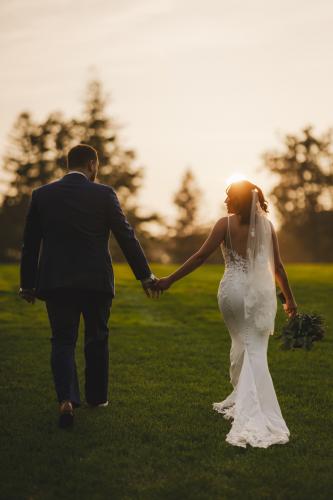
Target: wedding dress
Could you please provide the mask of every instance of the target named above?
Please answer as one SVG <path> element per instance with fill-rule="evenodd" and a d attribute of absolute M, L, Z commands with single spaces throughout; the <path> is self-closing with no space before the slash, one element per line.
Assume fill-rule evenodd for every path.
<path fill-rule="evenodd" d="M 218 303 L 231 337 L 232 343 L 230 354 L 230 375 L 233 391 L 224 401 L 213 404 L 213 408 L 227 419 L 233 420 L 231 429 L 226 438 L 227 442 L 233 445 L 244 447 L 248 444 L 252 446 L 265 448 L 274 444 L 283 444 L 289 442 L 289 431 L 282 416 L 267 363 L 267 351 L 269 335 L 273 334 L 276 311 L 276 296 L 273 265 L 272 229 L 270 223 L 261 209 L 257 200 L 257 194 L 253 191 L 252 207 L 246 258 L 233 250 L 230 229 L 230 221 L 228 216 L 228 228 L 226 241 L 222 243 L 221 247 L 225 263 L 225 271 L 218 290 Z"/>

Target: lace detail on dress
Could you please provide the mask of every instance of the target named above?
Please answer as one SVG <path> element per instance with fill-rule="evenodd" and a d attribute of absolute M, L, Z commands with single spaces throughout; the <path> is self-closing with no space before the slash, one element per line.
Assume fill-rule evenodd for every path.
<path fill-rule="evenodd" d="M 218 300 L 222 297 L 227 300 L 232 294 L 237 294 L 240 288 L 246 286 L 246 279 L 247 275 L 246 273 L 248 264 L 246 259 L 233 250 L 227 247 L 224 241 L 221 245 L 221 249 L 223 256 L 225 265 L 225 269 L 224 274 L 220 283 L 217 296 Z"/>
<path fill-rule="evenodd" d="M 226 246 L 225 242 L 222 242 L 221 247 L 222 252 L 225 263 L 226 271 L 231 270 L 235 272 L 239 272 L 243 273 L 247 271 L 248 266 L 247 259 L 236 252 L 232 249 Z"/>

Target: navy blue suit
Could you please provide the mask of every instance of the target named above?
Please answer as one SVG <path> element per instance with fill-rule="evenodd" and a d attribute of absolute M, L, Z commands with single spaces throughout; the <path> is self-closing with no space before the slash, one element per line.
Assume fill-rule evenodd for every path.
<path fill-rule="evenodd" d="M 45 300 L 52 331 L 52 344 L 51 363 L 59 402 L 68 399 L 80 405 L 79 390 L 75 362 L 75 345 L 78 332 L 79 320 L 82 313 L 85 322 L 86 398 L 89 403 L 96 404 L 107 400 L 108 375 L 108 320 L 113 297 L 115 293 L 113 267 L 108 245 L 111 230 L 137 279 L 147 279 L 151 272 L 143 251 L 121 208 L 115 192 L 110 186 L 94 183 L 79 173 L 70 173 L 59 180 L 34 190 L 26 220 L 23 241 L 21 261 L 21 288 L 36 288 L 36 297 Z"/>

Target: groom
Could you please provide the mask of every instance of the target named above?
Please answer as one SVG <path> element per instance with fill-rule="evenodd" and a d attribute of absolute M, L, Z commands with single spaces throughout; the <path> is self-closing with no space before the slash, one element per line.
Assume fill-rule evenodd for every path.
<path fill-rule="evenodd" d="M 85 144 L 79 144 L 70 150 L 67 157 L 68 172 L 62 179 L 43 186 L 33 191 L 24 232 L 20 271 L 21 279 L 20 297 L 33 304 L 36 297 L 45 301 L 52 332 L 51 365 L 60 410 L 59 427 L 67 427 L 73 424 L 74 407 L 81 404 L 75 360 L 75 347 L 78 335 L 79 321 L 82 313 L 85 325 L 85 394 L 87 403 L 92 406 L 108 406 L 108 364 L 109 360 L 108 341 L 108 322 L 114 291 L 114 275 L 108 247 L 109 236 L 112 231 L 136 278 L 140 280 L 147 296 L 155 295 L 154 284 L 156 280 L 150 269 L 143 251 L 121 208 L 116 194 L 112 187 L 94 182 L 98 171 L 98 156 L 95 149 Z"/>

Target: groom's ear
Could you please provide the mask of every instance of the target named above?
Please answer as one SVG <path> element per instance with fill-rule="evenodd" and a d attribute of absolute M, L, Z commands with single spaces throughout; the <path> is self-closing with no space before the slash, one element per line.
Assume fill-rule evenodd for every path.
<path fill-rule="evenodd" d="M 97 172 L 98 166 L 97 162 L 94 160 L 89 160 L 88 164 L 88 168 L 90 172 L 94 173 Z"/>

